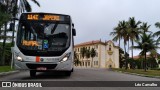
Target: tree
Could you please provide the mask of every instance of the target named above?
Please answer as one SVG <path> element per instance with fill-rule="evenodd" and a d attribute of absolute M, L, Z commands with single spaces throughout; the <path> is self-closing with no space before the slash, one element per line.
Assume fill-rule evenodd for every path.
<path fill-rule="evenodd" d="M 114 36 L 112 40 L 115 41 L 119 40 L 119 48 L 120 46 L 120 41 L 122 37 L 122 31 L 121 27 L 120 22 L 119 22 L 118 26 L 113 29 L 113 32 L 110 33 L 110 35 Z"/>
<path fill-rule="evenodd" d="M 86 51 L 85 55 L 88 61 L 88 57 L 89 59 L 91 57 L 91 53 L 90 49 L 86 49 Z M 87 66 L 87 65 L 86 64 L 86 66 Z"/>
<path fill-rule="evenodd" d="M 160 36 L 160 31 L 158 31 L 153 34 L 153 35 L 159 38 L 157 39 L 158 43 L 160 41 L 160 37 L 157 36 Z M 155 26 L 160 29 L 160 22 L 156 22 L 158 23 L 155 23 Z"/>
<path fill-rule="evenodd" d="M 12 12 L 12 16 L 15 18 L 17 15 L 18 14 L 22 13 L 23 12 L 31 12 L 32 10 L 31 6 L 28 1 L 28 0 L 19 0 L 19 4 L 18 5 L 18 0 L 12 0 L 12 4 L 11 5 L 13 4 Z M 29 0 L 31 1 L 35 3 L 36 5 L 40 7 L 40 5 L 38 1 L 36 0 Z M 12 37 L 12 44 L 14 44 L 14 32 L 13 30 Z M 14 23 L 14 29 L 15 27 L 15 20 L 13 21 Z M 19 12 L 18 13 L 18 11 L 19 11 Z"/>
<path fill-rule="evenodd" d="M 135 39 L 139 39 L 140 28 L 138 27 L 140 23 L 141 24 L 140 20 L 139 22 L 138 20 L 137 23 L 134 17 L 130 17 L 128 23 L 128 28 L 129 32 L 128 30 L 130 41 L 131 39 L 132 46 L 134 46 L 134 41 Z M 133 48 L 132 50 L 132 60 L 133 58 Z"/>
<path fill-rule="evenodd" d="M 140 55 L 144 55 L 145 56 L 144 61 L 144 66 L 143 64 L 144 68 L 144 71 L 146 71 L 146 53 L 148 52 L 152 53 L 156 52 L 156 49 L 160 47 L 157 46 L 157 43 L 155 39 L 154 41 L 154 37 L 152 33 L 148 34 L 144 33 L 141 35 L 140 34 L 140 39 L 138 40 L 136 40 L 137 46 L 133 46 L 132 48 L 136 49 L 140 49 L 141 50 Z"/>
<path fill-rule="evenodd" d="M 4 3 L 0 3 L 0 8 L 1 6 L 0 11 L 2 13 L 0 19 L 2 19 L 0 27 L 2 29 L 2 25 L 3 27 L 4 25 L 3 30 L 3 36 L 2 34 L 2 30 L 1 30 L 0 29 L 1 33 L 0 31 L 1 37 L 3 39 L 2 50 L 1 56 L 2 58 L 1 59 L 1 63 L 0 64 L 3 65 L 5 64 L 5 57 L 6 53 L 5 55 L 6 51 L 5 53 L 6 48 L 6 44 L 7 34 L 7 25 L 10 17 L 9 16 L 9 12 L 10 0 L 4 0 Z"/>
<path fill-rule="evenodd" d="M 84 47 L 83 46 L 80 50 L 80 54 L 82 57 L 82 63 L 83 65 L 83 60 L 85 56 L 86 52 L 86 48 Z"/>
<path fill-rule="evenodd" d="M 142 23 L 142 25 L 140 25 L 140 29 L 142 30 L 141 33 L 149 32 L 151 31 L 148 31 L 151 25 L 148 25 L 147 22 L 146 23 Z"/>
<path fill-rule="evenodd" d="M 91 63 L 91 67 L 93 67 L 93 59 L 96 55 L 96 51 L 93 47 L 90 52 L 90 55 L 92 59 Z"/>
<path fill-rule="evenodd" d="M 78 56 L 76 52 L 74 52 L 74 62 L 75 66 L 79 65 L 80 63 L 79 58 L 76 56 Z"/>
<path fill-rule="evenodd" d="M 28 0 L 19 0 L 19 6 L 18 7 L 20 12 L 28 12 L 32 11 L 31 5 L 29 4 Z M 40 7 L 40 5 L 38 1 L 36 0 L 29 0 L 31 1 L 36 4 L 36 5 Z M 18 0 L 14 0 L 16 4 L 14 5 L 18 5 Z"/>
<path fill-rule="evenodd" d="M 1 0 L 0 5 L 0 32 L 1 36 L 0 38 L 3 39 L 3 43 L 1 48 L 0 49 L 2 49 L 1 56 L 2 57 L 1 60 L 1 64 L 4 65 L 5 59 L 6 42 L 7 37 L 8 39 L 7 33 L 8 29 L 7 26 L 11 19 L 11 15 L 13 17 L 16 17 L 17 13 L 19 13 L 18 10 L 18 8 L 21 12 L 25 10 L 27 11 L 31 11 L 31 7 L 29 3 L 28 4 L 28 0 L 20 0 L 20 2 L 19 0 L 20 4 L 18 4 L 18 0 L 3 0 L 3 1 Z M 40 6 L 38 2 L 35 0 L 30 0 L 32 1 L 38 5 L 39 6 Z M 13 30 L 12 37 L 12 41 L 13 43 L 14 36 L 14 32 Z M 2 28 L 3 30 L 3 36 L 2 33 Z M 15 19 L 14 22 L 15 24 Z"/>
<path fill-rule="evenodd" d="M 83 59 L 85 57 L 86 49 L 87 48 L 83 47 L 80 49 L 80 53 Z"/>
<path fill-rule="evenodd" d="M 125 69 L 127 69 L 128 65 L 127 61 L 126 57 L 127 59 L 126 46 L 127 42 L 129 39 L 127 28 L 127 22 L 123 20 L 124 21 L 120 21 L 119 23 L 120 25 L 119 26 L 121 27 L 119 27 L 122 31 L 121 35 L 122 33 L 122 37 L 124 41 L 124 49 L 125 63 Z"/>

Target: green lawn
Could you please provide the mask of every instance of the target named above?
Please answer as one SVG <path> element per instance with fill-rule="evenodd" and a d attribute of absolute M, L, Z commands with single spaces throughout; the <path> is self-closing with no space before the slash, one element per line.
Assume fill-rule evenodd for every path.
<path fill-rule="evenodd" d="M 139 74 L 143 74 L 149 76 L 160 76 L 160 70 L 147 70 L 146 72 L 142 69 L 134 69 L 136 70 L 130 69 L 126 69 L 128 70 L 122 69 L 114 69 L 112 70 L 119 71 L 126 72 Z"/>
<path fill-rule="evenodd" d="M 13 68 L 12 70 L 10 66 L 0 66 L 0 72 L 4 72 L 13 71 Z"/>

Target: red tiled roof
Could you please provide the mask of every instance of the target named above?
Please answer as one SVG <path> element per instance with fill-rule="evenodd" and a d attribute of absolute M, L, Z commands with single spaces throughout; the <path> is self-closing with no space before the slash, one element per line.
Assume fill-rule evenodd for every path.
<path fill-rule="evenodd" d="M 75 45 L 75 47 L 88 45 L 99 44 L 104 44 L 104 45 L 109 42 L 112 42 L 114 47 L 120 48 L 118 47 L 120 46 L 115 46 L 115 45 L 112 40 L 110 40 L 106 42 L 107 41 L 103 42 L 100 40 L 93 40 L 91 41 L 85 42 Z"/>
<path fill-rule="evenodd" d="M 89 45 L 102 43 L 100 44 L 106 44 L 100 40 L 93 40 L 91 41 L 90 41 L 82 43 L 75 45 L 75 47 L 80 46 Z"/>

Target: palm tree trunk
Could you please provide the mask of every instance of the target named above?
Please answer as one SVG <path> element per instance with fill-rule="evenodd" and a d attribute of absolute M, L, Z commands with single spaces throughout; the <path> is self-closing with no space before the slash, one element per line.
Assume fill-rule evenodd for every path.
<path fill-rule="evenodd" d="M 119 49 L 120 47 L 120 36 L 119 38 Z"/>
<path fill-rule="evenodd" d="M 132 39 L 132 48 L 134 45 L 134 43 Z M 133 47 L 132 49 L 132 60 L 133 58 Z"/>
<path fill-rule="evenodd" d="M 15 19 L 14 20 L 14 25 L 13 29 L 14 27 L 12 34 L 12 45 L 14 45 L 14 36 L 15 30 L 14 32 L 15 28 Z M 16 0 L 14 6 L 15 4 L 14 9 L 17 9 L 18 0 Z M 16 12 L 18 11 L 14 11 L 13 17 L 15 18 L 16 17 L 17 13 Z"/>
<path fill-rule="evenodd" d="M 127 65 L 126 52 L 125 39 L 124 42 L 124 52 L 125 62 L 126 60 L 125 64 L 125 68 L 126 70 L 128 66 Z"/>
<path fill-rule="evenodd" d="M 129 39 L 128 41 L 128 55 L 129 53 Z"/>
<path fill-rule="evenodd" d="M 5 59 L 6 45 L 6 41 L 7 37 L 6 39 L 7 34 L 6 36 L 7 32 L 7 22 L 5 22 L 4 25 L 5 26 L 4 31 L 4 36 L 2 48 L 3 48 L 2 53 L 2 58 L 1 65 L 4 65 L 5 63 Z M 5 14 L 6 13 L 8 13 L 9 0 L 7 0 L 7 4 L 5 8 L 6 10 Z"/>
<path fill-rule="evenodd" d="M 2 47 L 0 45 L 0 57 L 3 57 L 2 56 Z M 1 25 L 0 28 L 0 40 L 1 38 L 1 34 L 2 36 L 1 31 Z M 3 58 L 0 58 L 0 64 L 1 66 L 2 59 Z"/>
<path fill-rule="evenodd" d="M 144 66 L 144 70 L 146 73 L 146 53 L 145 51 L 145 55 Z"/>
<path fill-rule="evenodd" d="M 129 53 L 129 39 L 128 41 L 128 55 Z M 126 58 L 129 59 L 129 57 Z M 130 66 L 131 66 L 131 65 L 130 64 Z M 130 67 L 129 66 L 129 68 L 130 68 Z"/>
<path fill-rule="evenodd" d="M 93 66 L 93 57 L 91 63 L 91 69 Z"/>
<path fill-rule="evenodd" d="M 130 49 L 132 49 L 131 53 L 132 51 L 132 59 L 133 61 L 133 48 Z M 132 39 L 132 48 L 134 45 L 134 43 Z M 133 66 L 133 62 L 132 61 L 132 66 Z M 133 68 L 134 70 L 134 67 Z"/>
<path fill-rule="evenodd" d="M 3 43 L 2 48 L 3 46 L 2 55 L 2 60 L 1 65 L 4 65 L 5 63 L 5 53 L 6 41 L 6 35 L 7 25 L 7 21 L 5 24 L 4 37 Z"/>

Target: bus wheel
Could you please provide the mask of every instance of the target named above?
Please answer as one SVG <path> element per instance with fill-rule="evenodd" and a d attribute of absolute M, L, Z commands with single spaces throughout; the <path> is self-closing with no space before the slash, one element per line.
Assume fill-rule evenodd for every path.
<path fill-rule="evenodd" d="M 71 71 L 66 71 L 65 74 L 66 76 L 70 76 L 71 75 Z"/>
<path fill-rule="evenodd" d="M 36 75 L 36 71 L 34 70 L 30 70 L 30 77 L 35 77 Z"/>
<path fill-rule="evenodd" d="M 72 68 L 71 72 L 73 72 L 75 70 Z"/>

